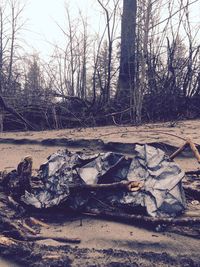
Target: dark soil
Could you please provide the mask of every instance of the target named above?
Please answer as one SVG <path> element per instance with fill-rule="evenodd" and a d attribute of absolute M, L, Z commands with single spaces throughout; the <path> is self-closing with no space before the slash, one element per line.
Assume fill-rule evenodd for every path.
<path fill-rule="evenodd" d="M 189 258 L 183 255 L 172 256 L 164 252 L 159 253 L 155 253 L 150 251 L 145 253 L 124 251 L 122 250 L 107 249 L 103 250 L 87 249 L 73 248 L 67 245 L 61 246 L 58 248 L 43 245 L 39 245 L 35 243 L 26 243 L 16 242 L 16 245 L 14 245 L 8 249 L 0 244 L 1 252 L 1 256 L 8 258 L 10 258 L 19 264 L 23 266 L 39 266 L 62 266 L 60 267 L 69 266 L 84 266 L 82 267 L 103 266 L 117 267 L 122 266 L 123 267 L 144 266 L 161 266 L 163 267 L 168 266 L 185 267 L 200 266 L 200 258 Z"/>

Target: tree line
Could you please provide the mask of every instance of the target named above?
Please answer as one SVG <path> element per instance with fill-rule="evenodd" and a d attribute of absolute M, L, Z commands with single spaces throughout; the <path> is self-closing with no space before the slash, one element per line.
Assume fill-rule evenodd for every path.
<path fill-rule="evenodd" d="M 56 129 L 71 127 L 82 127 L 112 124 L 139 124 L 146 122 L 173 120 L 188 118 L 198 118 L 200 114 L 200 46 L 198 42 L 199 30 L 199 25 L 193 23 L 191 7 L 200 0 L 182 0 L 178 1 L 158 0 L 111 0 L 96 0 L 96 5 L 101 13 L 104 21 L 99 32 L 92 32 L 88 18 L 80 11 L 78 17 L 72 17 L 69 4 L 65 4 L 66 22 L 65 27 L 58 25 L 58 30 L 65 40 L 64 45 L 53 44 L 53 52 L 48 60 L 39 57 L 39 53 L 27 54 L 20 38 L 24 25 L 23 15 L 25 7 L 21 5 L 19 0 L 10 0 L 0 4 L 0 130 L 20 130 L 29 129 L 33 130 Z"/>

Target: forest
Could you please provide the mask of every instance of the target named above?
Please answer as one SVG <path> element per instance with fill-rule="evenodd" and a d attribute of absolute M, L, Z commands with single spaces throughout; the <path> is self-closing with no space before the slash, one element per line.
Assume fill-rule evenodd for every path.
<path fill-rule="evenodd" d="M 200 117 L 200 54 L 199 33 L 200 25 L 195 21 L 190 8 L 200 0 L 137 0 L 96 0 L 95 6 L 99 9 L 104 19 L 100 31 L 94 31 L 88 22 L 87 15 L 80 11 L 77 17 L 71 15 L 70 3 L 66 3 L 63 7 L 66 15 L 66 23 L 64 27 L 58 24 L 58 33 L 64 37 L 65 42 L 61 45 L 55 44 L 52 55 L 47 59 L 41 58 L 39 52 L 28 53 L 23 48 L 23 40 L 21 40 L 21 34 L 26 24 L 23 14 L 26 8 L 19 0 L 12 0 L 0 3 L 0 131 L 31 130 L 59 129 L 75 127 L 84 127 L 106 125 L 138 125 L 151 122 L 166 121 L 174 122 L 185 119 L 195 119 Z"/>

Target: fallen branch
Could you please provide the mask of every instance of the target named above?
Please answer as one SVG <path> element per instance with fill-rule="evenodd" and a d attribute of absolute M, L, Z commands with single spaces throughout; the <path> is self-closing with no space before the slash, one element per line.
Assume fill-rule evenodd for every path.
<path fill-rule="evenodd" d="M 11 246 L 16 244 L 16 242 L 12 239 L 2 235 L 0 235 L 0 245 L 7 246 L 5 247 Z"/>
<path fill-rule="evenodd" d="M 127 112 L 130 111 L 131 107 L 128 108 L 124 110 L 112 113 L 106 114 L 104 115 L 105 117 L 112 116 L 112 117 L 116 115 L 122 114 Z M 102 117 L 103 117 L 103 116 L 102 115 Z"/>
<path fill-rule="evenodd" d="M 2 234 L 5 230 L 9 237 L 10 237 L 20 240 L 24 240 L 25 235 L 24 234 L 24 227 L 21 225 L 16 224 L 18 223 L 12 222 L 11 221 L 11 220 L 0 215 L 0 222 L 1 228 L 0 226 L 1 232 Z"/>
<path fill-rule="evenodd" d="M 29 232 L 34 235 L 38 234 L 36 233 L 38 232 L 33 229 L 28 225 L 24 222 L 23 223 L 23 227 Z"/>
<path fill-rule="evenodd" d="M 162 131 L 163 130 L 152 130 L 154 129 L 144 130 L 140 129 L 136 130 L 128 130 L 119 132 L 118 128 L 116 132 L 112 132 L 104 134 L 101 135 L 101 137 L 109 136 L 115 134 L 120 134 L 118 133 L 122 134 L 135 133 L 139 133 L 137 132 L 141 133 L 142 132 L 147 133 L 151 132 L 154 133 L 158 133 L 170 136 L 175 137 L 184 141 L 187 141 L 187 139 L 183 137 L 179 136 L 175 134 L 170 133 Z M 195 145 L 196 145 L 200 146 L 200 144 L 195 143 Z M 124 127 L 126 126 L 121 126 Z"/>
<path fill-rule="evenodd" d="M 188 146 L 190 146 L 191 150 L 193 151 L 194 155 L 196 158 L 199 164 L 200 162 L 200 154 L 196 146 L 196 144 L 194 144 L 190 138 L 188 138 L 185 143 L 172 154 L 169 158 L 172 160 L 176 157 Z"/>
<path fill-rule="evenodd" d="M 198 175 L 196 176 L 200 175 L 200 170 L 198 169 L 199 170 L 186 171 L 185 174 L 188 175 Z"/>
<path fill-rule="evenodd" d="M 110 184 L 96 184 L 92 185 L 82 184 L 74 185 L 70 185 L 70 191 L 75 193 L 81 191 L 95 191 L 106 190 L 110 191 L 117 190 L 121 191 L 121 190 L 125 191 L 129 191 L 134 192 L 139 190 L 142 188 L 143 184 L 139 182 L 133 181 L 121 181 L 123 182 L 119 182 Z"/>
<path fill-rule="evenodd" d="M 35 218 L 31 217 L 30 218 L 30 222 L 33 224 L 41 226 L 47 228 L 49 228 L 49 225 Z"/>
<path fill-rule="evenodd" d="M 36 241 L 41 240 L 52 239 L 59 242 L 72 243 L 80 243 L 81 241 L 80 239 L 76 238 L 57 237 L 51 236 L 34 235 L 30 235 L 26 234 L 27 230 L 32 233 L 35 234 L 37 233 L 31 228 L 25 224 L 20 224 L 19 222 L 19 226 L 16 222 L 11 222 L 11 220 L 0 216 L 0 220 L 1 230 L 2 233 L 6 234 L 7 237 L 11 237 L 17 240 L 24 241 Z"/>
<path fill-rule="evenodd" d="M 30 128 L 28 129 L 36 130 L 36 128 L 34 127 L 23 117 L 12 108 L 7 106 L 7 105 L 4 100 L 2 96 L 0 94 L 0 107 L 1 107 L 6 111 L 14 116 L 25 124 Z"/>
<path fill-rule="evenodd" d="M 200 201 L 200 189 L 191 187 L 191 186 L 184 185 L 184 190 L 188 195 L 197 200 Z"/>
<path fill-rule="evenodd" d="M 91 103 L 87 100 L 82 99 L 76 96 L 70 96 L 58 93 L 59 92 L 52 92 L 52 94 L 54 97 L 63 98 L 67 100 L 74 101 L 76 101 L 83 104 L 84 106 L 88 108 Z"/>
<path fill-rule="evenodd" d="M 176 150 L 173 154 L 168 157 L 172 160 L 176 157 L 188 146 L 188 142 L 186 141 L 181 147 Z"/>
<path fill-rule="evenodd" d="M 194 155 L 196 158 L 198 162 L 199 164 L 200 162 L 200 155 L 198 150 L 196 146 L 192 141 L 191 139 L 188 139 L 187 142 L 189 145 L 194 154 Z"/>
<path fill-rule="evenodd" d="M 77 238 L 69 238 L 63 237 L 47 236 L 38 235 L 36 236 L 31 236 L 27 235 L 25 238 L 25 241 L 36 241 L 50 239 L 60 242 L 69 243 L 76 243 L 76 244 L 81 242 L 81 240 Z"/>

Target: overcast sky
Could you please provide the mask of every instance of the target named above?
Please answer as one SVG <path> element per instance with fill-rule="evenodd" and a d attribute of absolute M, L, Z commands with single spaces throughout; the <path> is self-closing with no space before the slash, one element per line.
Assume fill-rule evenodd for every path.
<path fill-rule="evenodd" d="M 26 29 L 23 33 L 25 39 L 31 48 L 32 47 L 42 52 L 42 54 L 46 54 L 50 53 L 51 49 L 51 43 L 63 43 L 63 35 L 57 24 L 64 28 L 66 23 L 65 0 L 29 0 L 26 5 L 24 12 L 24 18 L 27 18 Z M 99 11 L 100 9 L 95 0 L 70 0 L 69 3 L 70 15 L 72 18 L 78 16 L 79 10 L 86 16 L 87 16 L 94 30 L 98 31 L 99 26 L 100 28 L 101 19 Z"/>
<path fill-rule="evenodd" d="M 26 4 L 23 16 L 27 21 L 26 25 L 26 29 L 23 33 L 23 37 L 28 44 L 31 52 L 33 51 L 33 48 L 41 52 L 41 56 L 51 54 L 51 47 L 50 43 L 63 43 L 64 38 L 56 23 L 64 27 L 66 22 L 65 15 L 65 0 L 19 0 L 22 1 L 26 1 Z M 78 11 L 79 9 L 89 18 L 89 22 L 94 30 L 98 31 L 99 27 L 103 25 L 99 10 L 101 10 L 96 0 L 67 0 L 70 5 L 70 15 L 74 17 L 78 15 Z M 191 14 L 192 20 L 195 24 L 200 23 L 200 0 L 191 8 Z"/>

